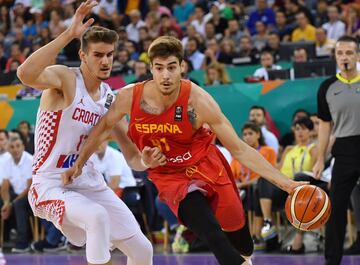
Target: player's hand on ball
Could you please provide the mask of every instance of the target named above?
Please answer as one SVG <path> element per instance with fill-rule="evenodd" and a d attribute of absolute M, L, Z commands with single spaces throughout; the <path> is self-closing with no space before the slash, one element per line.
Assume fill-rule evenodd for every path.
<path fill-rule="evenodd" d="M 143 150 L 142 151 L 142 160 L 147 167 L 150 168 L 156 168 L 156 167 L 165 165 L 167 161 L 166 157 L 161 151 L 158 147 L 152 147 L 145 146 Z"/>
<path fill-rule="evenodd" d="M 300 186 L 307 185 L 310 183 L 306 181 L 296 181 L 290 180 L 291 184 L 290 182 L 289 188 L 286 190 L 290 195 L 295 189 L 296 188 Z"/>

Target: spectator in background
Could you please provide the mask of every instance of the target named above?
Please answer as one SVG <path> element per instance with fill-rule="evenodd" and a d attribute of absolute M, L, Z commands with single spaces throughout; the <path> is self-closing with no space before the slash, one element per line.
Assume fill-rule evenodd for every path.
<path fill-rule="evenodd" d="M 148 0 L 149 13 L 150 12 L 155 12 L 158 18 L 159 18 L 164 14 L 168 15 L 170 17 L 172 16 L 171 12 L 168 7 L 164 6 L 165 5 L 160 5 L 160 4 L 159 0 Z"/>
<path fill-rule="evenodd" d="M 270 51 L 264 50 L 265 51 L 261 52 L 260 58 L 261 64 L 262 67 L 255 70 L 253 76 L 261 78 L 265 80 L 269 80 L 268 74 L 268 70 L 277 70 L 282 69 L 282 67 L 278 65 L 275 64 L 273 55 Z"/>
<path fill-rule="evenodd" d="M 0 170 L 2 170 L 5 166 L 7 162 L 11 157 L 10 153 L 8 151 L 9 138 L 9 134 L 7 130 L 3 129 L 0 129 Z M 1 178 L 0 181 L 1 183 Z"/>
<path fill-rule="evenodd" d="M 221 39 L 224 35 L 224 32 L 227 27 L 228 29 L 228 20 L 221 16 L 220 11 L 220 6 L 221 4 L 217 1 L 210 3 L 210 10 L 209 15 L 211 15 L 211 21 L 215 28 L 215 32 L 216 36 L 217 39 Z"/>
<path fill-rule="evenodd" d="M 217 63 L 213 63 L 206 67 L 205 84 L 205 85 L 210 86 L 228 84 L 232 83 L 229 77 L 224 64 Z"/>
<path fill-rule="evenodd" d="M 32 243 L 31 244 L 30 246 L 33 251 L 36 252 L 55 253 L 59 251 L 64 250 L 68 247 L 67 246 L 64 241 L 62 243 L 63 237 L 61 231 L 59 231 L 51 222 L 44 220 L 46 219 L 41 219 L 41 223 L 45 230 L 46 236 L 45 238 Z"/>
<path fill-rule="evenodd" d="M 264 50 L 270 51 L 273 55 L 274 56 L 274 60 L 277 61 L 280 59 L 279 53 L 280 45 L 280 38 L 279 34 L 275 32 L 272 32 L 268 34 L 267 43 L 265 47 L 264 46 Z"/>
<path fill-rule="evenodd" d="M 260 21 L 264 23 L 266 27 L 268 26 L 271 28 L 275 26 L 275 15 L 274 11 L 270 8 L 269 8 L 267 4 L 267 0 L 256 0 L 256 10 L 251 13 L 247 22 L 247 27 L 251 35 L 255 35 L 257 31 L 256 26 L 256 22 Z"/>
<path fill-rule="evenodd" d="M 105 141 L 99 146 L 97 150 L 89 159 L 93 164 L 96 169 L 103 175 L 106 182 L 109 187 L 120 197 L 121 197 L 124 188 L 128 186 L 136 186 L 136 182 L 131 170 L 126 161 L 122 153 L 112 147 L 108 146 L 108 141 Z"/>
<path fill-rule="evenodd" d="M 240 39 L 243 35 L 244 37 L 245 32 L 240 30 L 239 22 L 235 19 L 232 19 L 228 21 L 228 27 L 225 29 L 224 34 L 225 38 L 230 38 L 236 44 L 240 43 Z"/>
<path fill-rule="evenodd" d="M 205 55 L 199 51 L 199 43 L 197 39 L 195 38 L 189 38 L 187 44 L 185 52 L 187 60 L 188 59 L 192 63 L 194 70 L 200 70 L 203 64 L 205 59 Z"/>
<path fill-rule="evenodd" d="M 220 52 L 217 61 L 226 65 L 232 65 L 233 58 L 234 58 L 238 57 L 238 53 L 237 55 L 235 44 L 232 39 L 228 38 L 225 38 L 221 41 L 220 46 Z"/>
<path fill-rule="evenodd" d="M 287 20 L 287 24 L 293 27 L 295 26 L 297 22 L 296 15 L 301 12 L 303 12 L 307 18 L 310 24 L 314 24 L 313 21 L 313 17 L 310 10 L 306 7 L 304 5 L 300 4 L 300 1 L 296 0 L 285 0 L 284 2 L 285 12 Z"/>
<path fill-rule="evenodd" d="M 249 121 L 255 122 L 260 128 L 266 144 L 274 149 L 277 154 L 279 150 L 279 144 L 278 140 L 275 135 L 266 128 L 266 111 L 264 107 L 255 105 L 250 108 L 249 117 Z"/>
<path fill-rule="evenodd" d="M 132 10 L 129 15 L 130 21 L 130 23 L 126 26 L 126 30 L 128 37 L 128 39 L 137 43 L 138 41 L 139 43 L 139 28 L 140 28 L 147 25 L 145 23 L 142 19 L 141 21 L 141 14 L 139 10 L 135 9 L 136 10 Z"/>
<path fill-rule="evenodd" d="M 53 39 L 59 36 L 66 28 L 60 14 L 57 10 L 52 10 L 50 14 L 50 19 L 48 27 L 49 27 L 50 33 L 51 38 Z"/>
<path fill-rule="evenodd" d="M 5 56 L 4 51 L 4 47 L 2 43 L 0 41 L 0 72 L 4 72 L 6 68 L 6 64 L 8 59 Z"/>
<path fill-rule="evenodd" d="M 25 140 L 25 151 L 31 154 L 32 156 L 34 153 L 34 134 L 32 133 L 31 126 L 29 122 L 25 120 L 23 120 L 18 124 L 17 128 L 22 135 L 24 140 Z"/>
<path fill-rule="evenodd" d="M 182 35 L 182 31 L 179 25 L 176 24 L 175 20 L 172 20 L 170 16 L 167 14 L 162 14 L 160 19 L 160 23 L 159 36 L 167 35 L 177 37 L 175 38 L 181 39 L 183 34 Z"/>
<path fill-rule="evenodd" d="M 217 35 L 215 30 L 215 26 L 212 21 L 210 21 L 206 23 L 205 28 L 205 33 L 204 37 L 206 44 L 209 40 L 213 39 L 220 40 L 222 38 L 219 34 Z"/>
<path fill-rule="evenodd" d="M 20 47 L 19 43 L 16 42 L 11 44 L 11 51 L 10 58 L 8 58 L 5 69 L 6 72 L 8 72 L 11 70 L 11 66 L 13 62 L 13 61 L 17 61 L 21 64 L 25 61 L 25 57 L 22 53 L 20 49 Z"/>
<path fill-rule="evenodd" d="M 149 35 L 153 38 L 154 38 L 158 37 L 160 25 L 160 17 L 157 17 L 157 16 L 156 12 L 149 12 L 146 14 L 145 21 L 146 27 L 147 27 L 149 31 Z"/>
<path fill-rule="evenodd" d="M 238 60 L 240 63 L 248 63 L 255 64 L 259 62 L 259 56 L 260 58 L 259 52 L 253 45 L 252 41 L 250 36 L 245 35 L 241 37 L 240 41 L 240 45 L 239 58 L 235 58 L 233 61 L 234 65 L 235 63 L 236 65 Z"/>
<path fill-rule="evenodd" d="M 205 17 L 205 11 L 203 6 L 199 4 L 198 3 L 195 7 L 194 19 L 192 20 L 191 25 L 193 25 L 196 31 L 197 32 L 201 34 L 203 36 L 205 36 L 205 27 L 206 23 L 210 21 L 211 17 L 211 15 L 207 14 Z"/>
<path fill-rule="evenodd" d="M 295 63 L 299 63 L 306 62 L 309 60 L 308 56 L 307 51 L 306 49 L 301 47 L 296 47 L 293 53 L 292 61 Z M 293 66 L 290 70 L 290 79 L 293 80 L 295 79 L 295 72 Z"/>
<path fill-rule="evenodd" d="M 341 21 L 339 17 L 341 12 L 339 7 L 337 6 L 329 6 L 328 9 L 328 13 L 329 21 L 321 26 L 326 30 L 327 34 L 327 37 L 332 40 L 335 41 L 346 33 L 346 27 L 345 23 Z"/>
<path fill-rule="evenodd" d="M 346 34 L 351 36 L 355 36 L 359 35 L 360 25 L 360 8 L 358 4 L 357 3 L 353 3 L 349 5 L 347 14 L 345 16 L 347 24 Z"/>
<path fill-rule="evenodd" d="M 128 51 L 130 55 L 130 59 L 135 61 L 138 60 L 138 59 L 140 55 L 137 49 L 136 43 L 134 41 L 128 40 L 124 42 L 124 48 Z"/>
<path fill-rule="evenodd" d="M 148 54 L 148 50 L 153 39 L 149 37 L 141 42 L 141 47 L 142 45 L 141 52 L 139 58 L 140 61 L 143 61 L 148 64 L 150 63 L 149 55 Z"/>
<path fill-rule="evenodd" d="M 275 28 L 274 30 L 279 34 L 280 40 L 286 42 L 291 40 L 291 35 L 293 28 L 291 25 L 288 25 L 286 15 L 284 11 L 278 10 L 276 13 L 276 23 Z"/>
<path fill-rule="evenodd" d="M 320 27 L 316 29 L 316 57 L 325 56 L 331 57 L 332 56 L 335 45 L 335 41 L 331 39 L 329 39 L 325 28 Z"/>
<path fill-rule="evenodd" d="M 237 187 L 241 189 L 246 188 L 247 192 L 246 199 L 248 210 L 256 212 L 253 225 L 254 231 L 253 229 L 254 250 L 264 250 L 265 246 L 265 243 L 263 238 L 270 239 L 270 236 L 275 237 L 276 235 L 276 231 L 271 221 L 272 211 L 272 204 L 273 194 L 276 190 L 276 187 L 264 179 L 254 172 L 242 165 L 237 160 L 233 159 L 231 163 L 231 168 L 235 179 L 240 180 L 237 183 Z M 242 128 L 243 140 L 250 146 L 255 149 L 271 164 L 275 167 L 277 158 L 276 153 L 274 149 L 266 145 L 260 127 L 253 122 L 247 122 Z M 266 237 L 261 235 L 263 229 L 266 233 Z M 262 229 L 263 226 L 267 228 Z"/>
<path fill-rule="evenodd" d="M 126 75 L 133 74 L 134 70 L 133 69 L 134 61 L 130 60 L 130 56 L 129 51 L 123 48 L 119 50 L 117 56 L 114 61 L 113 65 L 113 69 L 112 72 L 116 75 Z"/>
<path fill-rule="evenodd" d="M 117 29 L 119 26 L 121 22 L 122 17 L 119 15 L 118 11 L 117 0 L 99 0 L 99 4 L 93 12 L 96 13 L 100 20 L 100 23 L 105 26 L 111 29 Z"/>
<path fill-rule="evenodd" d="M 152 75 L 149 73 L 148 66 L 145 62 L 141 61 L 136 61 L 134 64 L 134 74 L 136 78 L 136 80 L 132 82 L 141 82 L 147 80 L 152 79 Z"/>
<path fill-rule="evenodd" d="M 315 31 L 316 31 L 315 27 L 310 24 L 309 21 L 304 12 L 300 12 L 296 14 L 296 16 L 297 26 L 292 33 L 292 34 L 291 38 L 292 42 L 305 41 L 314 41 L 314 43 L 316 39 L 315 36 Z"/>
<path fill-rule="evenodd" d="M 32 156 L 24 150 L 25 148 L 24 144 L 21 138 L 17 137 L 15 138 L 10 138 L 9 152 L 11 153 L 11 158 L 6 168 L 2 168 L 4 177 L 1 187 L 1 197 L 4 203 L 1 210 L 1 216 L 3 220 L 7 220 L 10 216 L 12 212 L 15 214 L 16 220 L 16 227 L 17 233 L 15 246 L 11 251 L 15 253 L 22 253 L 30 251 L 30 236 L 31 236 L 29 220 L 30 207 L 28 202 L 27 195 L 31 183 L 32 171 Z"/>
<path fill-rule="evenodd" d="M 256 32 L 252 37 L 252 41 L 254 45 L 255 48 L 260 51 L 265 47 L 268 39 L 268 29 L 266 25 L 266 24 L 261 21 L 257 21 L 256 24 Z"/>
<path fill-rule="evenodd" d="M 328 12 L 328 4 L 327 0 L 318 0 L 317 3 L 316 13 L 315 20 L 315 26 L 317 27 L 321 27 L 321 26 L 329 21 Z"/>
<path fill-rule="evenodd" d="M 218 59 L 220 54 L 220 48 L 218 43 L 216 39 L 214 38 L 210 39 L 206 42 L 206 50 L 204 51 L 205 59 L 202 66 L 202 69 L 206 69 L 207 66 L 214 63 L 218 63 Z"/>
<path fill-rule="evenodd" d="M 173 14 L 177 22 L 184 31 L 188 25 L 190 20 L 190 16 L 193 14 L 194 10 L 194 5 L 191 1 L 185 0 L 177 0 L 173 9 Z"/>
<path fill-rule="evenodd" d="M 181 40 L 184 50 L 186 49 L 188 41 L 191 38 L 196 38 L 196 30 L 194 26 L 192 25 L 188 25 L 186 29 L 186 34 L 185 34 L 186 36 Z"/>
<path fill-rule="evenodd" d="M 6 35 L 10 30 L 11 26 L 11 19 L 9 9 L 6 5 L 2 5 L 0 9 L 0 32 L 2 32 Z"/>

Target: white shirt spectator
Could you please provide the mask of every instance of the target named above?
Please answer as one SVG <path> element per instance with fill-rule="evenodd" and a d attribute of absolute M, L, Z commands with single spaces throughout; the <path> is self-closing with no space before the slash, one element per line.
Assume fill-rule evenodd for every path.
<path fill-rule="evenodd" d="M 327 32 L 327 37 L 330 39 L 337 41 L 341 36 L 345 35 L 346 31 L 346 27 L 344 23 L 341 21 L 339 20 L 333 23 L 328 22 L 322 25 L 322 26 Z"/>
<path fill-rule="evenodd" d="M 277 155 L 279 148 L 279 144 L 278 140 L 275 135 L 266 128 L 266 126 L 262 126 L 261 129 L 266 145 L 267 145 L 273 148 L 276 152 Z"/>
<path fill-rule="evenodd" d="M 90 159 L 93 163 L 95 168 L 104 175 L 106 181 L 109 182 L 112 176 L 120 176 L 120 180 L 119 187 L 123 189 L 128 186 L 136 186 L 136 181 L 129 166 L 128 165 L 122 153 L 115 149 L 107 145 L 103 158 L 101 160 L 97 154 L 93 154 Z"/>
<path fill-rule="evenodd" d="M 257 77 L 264 78 L 264 80 L 269 80 L 267 69 L 263 67 L 262 67 L 258 69 L 254 72 L 254 76 Z M 272 65 L 271 70 L 278 70 L 282 69 L 282 67 L 278 65 Z"/>
<path fill-rule="evenodd" d="M 106 0 L 101 0 L 99 4 L 95 7 L 93 9 L 93 13 L 98 14 L 99 14 L 100 10 L 100 9 L 104 9 L 107 14 L 110 15 L 116 12 L 117 12 L 117 1 L 115 0 L 111 0 L 113 1 L 109 2 Z"/>
<path fill-rule="evenodd" d="M 126 26 L 126 30 L 128 37 L 128 39 L 136 42 L 137 44 L 139 41 L 139 28 L 145 26 L 146 26 L 146 24 L 143 20 L 139 20 L 135 25 L 132 23 L 131 23 Z"/>
<path fill-rule="evenodd" d="M 2 170 L 6 171 L 4 173 L 4 179 L 8 179 L 12 186 L 14 191 L 17 195 L 24 191 L 27 187 L 27 184 L 28 180 L 32 178 L 32 170 L 33 156 L 27 152 L 25 151 L 24 151 L 18 164 L 15 163 L 14 159 L 10 158 L 8 165 Z"/>
<path fill-rule="evenodd" d="M 206 23 L 212 19 L 212 15 L 210 12 L 203 17 L 202 21 L 200 21 L 197 19 L 193 20 L 191 23 L 191 24 L 196 30 L 198 32 L 204 37 L 205 37 L 205 27 Z"/>
<path fill-rule="evenodd" d="M 10 161 L 12 158 L 10 153 L 9 152 L 5 152 L 1 154 L 0 155 L 0 185 L 1 185 L 3 178 L 7 177 L 5 176 L 6 170 L 5 170 L 8 166 Z"/>
<path fill-rule="evenodd" d="M 188 57 L 188 58 L 191 62 L 194 70 L 200 70 L 202 65 L 205 58 L 205 55 L 199 51 L 197 49 L 193 54 Z"/>

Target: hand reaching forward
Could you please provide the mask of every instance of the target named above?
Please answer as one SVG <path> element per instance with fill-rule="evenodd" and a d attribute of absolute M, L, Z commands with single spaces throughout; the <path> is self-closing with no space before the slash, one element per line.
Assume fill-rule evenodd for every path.
<path fill-rule="evenodd" d="M 78 8 L 77 9 L 74 16 L 73 17 L 72 22 L 68 30 L 71 35 L 75 38 L 80 38 L 87 28 L 91 26 L 94 22 L 93 18 L 88 19 L 84 24 L 83 21 L 87 15 L 89 15 L 93 7 L 95 7 L 98 3 L 97 1 L 91 0 L 87 0 L 86 2 L 82 2 Z"/>
<path fill-rule="evenodd" d="M 167 161 L 166 157 L 161 151 L 158 147 L 152 147 L 145 146 L 143 150 L 142 151 L 142 160 L 147 167 L 152 168 L 165 165 Z"/>
<path fill-rule="evenodd" d="M 61 174 L 63 185 L 71 184 L 75 178 L 82 174 L 82 170 L 81 168 L 76 162 L 73 166 Z"/>

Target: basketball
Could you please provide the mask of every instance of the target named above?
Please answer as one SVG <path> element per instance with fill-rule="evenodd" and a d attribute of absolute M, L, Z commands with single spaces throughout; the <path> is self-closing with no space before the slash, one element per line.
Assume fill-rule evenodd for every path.
<path fill-rule="evenodd" d="M 325 192 L 325 191 L 320 188 L 313 185 L 304 185 L 296 188 L 288 197 L 286 201 L 285 208 L 286 215 L 291 224 L 298 229 L 305 231 L 313 230 L 319 228 L 325 224 L 330 217 L 331 209 L 331 204 L 329 198 Z"/>

